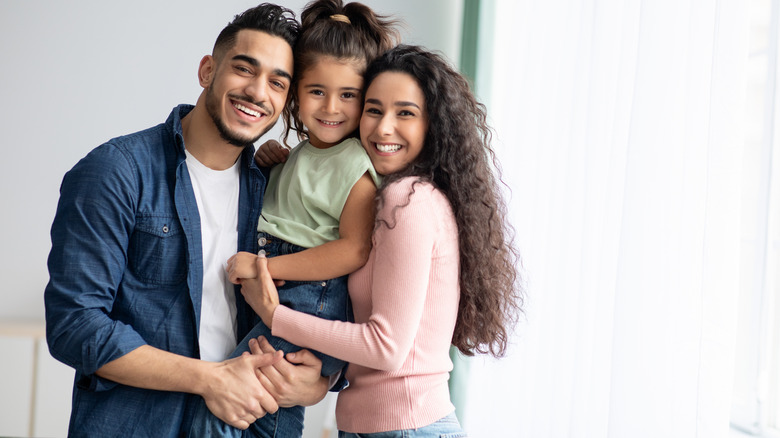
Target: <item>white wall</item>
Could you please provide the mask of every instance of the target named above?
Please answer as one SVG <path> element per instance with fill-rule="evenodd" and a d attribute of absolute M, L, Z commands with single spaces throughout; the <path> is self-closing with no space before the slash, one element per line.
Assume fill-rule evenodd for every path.
<path fill-rule="evenodd" d="M 164 121 L 171 109 L 179 103 L 194 103 L 200 91 L 196 78 L 196 68 L 202 56 L 209 53 L 216 35 L 235 14 L 257 4 L 250 0 L 215 1 L 211 0 L 142 0 L 130 2 L 108 2 L 100 0 L 48 1 L 3 0 L 0 4 L 0 52 L 3 56 L 0 90 L 0 143 L 4 165 L 0 177 L 0 241 L 2 245 L 0 252 L 0 319 L 43 319 L 42 293 L 48 279 L 46 260 L 50 244 L 49 232 L 56 206 L 61 178 L 87 152 L 110 138 L 149 127 Z M 459 47 L 462 0 L 365 0 L 377 12 L 401 16 L 408 26 L 404 33 L 405 41 L 441 50 L 456 62 Z M 298 14 L 306 0 L 279 0 Z"/>
<path fill-rule="evenodd" d="M 0 279 L 0 327 L 10 321 L 31 321 L 39 334 L 44 315 L 42 294 L 48 279 L 46 260 L 50 246 L 49 231 L 57 203 L 59 186 L 64 173 L 89 151 L 110 138 L 162 123 L 174 106 L 180 103 L 194 103 L 200 91 L 195 71 L 202 56 L 209 53 L 218 32 L 236 14 L 259 3 L 251 0 L 141 0 L 130 2 L 108 2 L 101 0 L 50 1 L 3 0 L 0 4 L 0 51 L 3 55 L 0 88 L 0 144 L 4 166 L 0 174 Z M 463 0 L 365 0 L 375 11 L 403 18 L 407 25 L 403 33 L 404 41 L 443 51 L 457 65 Z M 40 406 L 44 397 L 69 403 L 69 393 L 46 394 L 47 380 L 62 373 L 56 366 L 54 372 L 36 377 L 0 373 L 0 410 L 9 405 L 23 414 L 7 411 L 0 424 L 3 429 L 8 429 L 7 418 L 25 418 L 22 430 L 34 429 L 29 423 L 36 406 Z M 45 348 L 28 336 L 0 336 L 0 370 L 30 370 L 31 353 L 46 363 L 51 360 Z M 280 0 L 276 1 L 299 13 L 306 0 Z M 38 401 L 31 399 L 25 388 L 37 389 Z M 18 429 L 1 430 L 0 435 L 19 435 Z M 19 354 L 10 354 L 5 347 L 14 349 Z"/>

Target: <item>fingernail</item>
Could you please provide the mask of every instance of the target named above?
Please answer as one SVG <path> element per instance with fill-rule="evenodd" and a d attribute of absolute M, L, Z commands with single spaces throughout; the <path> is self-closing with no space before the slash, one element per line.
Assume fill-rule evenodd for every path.
<path fill-rule="evenodd" d="M 266 254 L 265 250 L 260 249 L 258 253 L 258 257 L 263 258 L 267 257 L 266 256 Z"/>

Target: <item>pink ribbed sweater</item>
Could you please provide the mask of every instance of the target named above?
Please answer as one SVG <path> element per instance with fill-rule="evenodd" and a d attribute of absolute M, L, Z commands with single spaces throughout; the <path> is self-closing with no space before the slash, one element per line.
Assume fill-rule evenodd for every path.
<path fill-rule="evenodd" d="M 356 323 L 323 320 L 279 305 L 272 320 L 273 334 L 301 346 L 314 349 L 350 362 L 346 375 L 351 385 L 339 393 L 336 411 L 338 429 L 349 432 L 364 433 L 416 428 L 427 425 L 454 411 L 447 384 L 452 365 L 448 355 L 456 319 L 459 295 L 458 280 L 458 245 L 457 228 L 448 199 L 430 184 L 416 184 L 414 193 L 409 197 L 414 178 L 405 178 L 387 188 L 384 195 L 384 206 L 378 213 L 377 220 L 385 219 L 395 227 L 378 226 L 373 235 L 373 246 L 367 264 L 349 277 L 349 289 Z"/>

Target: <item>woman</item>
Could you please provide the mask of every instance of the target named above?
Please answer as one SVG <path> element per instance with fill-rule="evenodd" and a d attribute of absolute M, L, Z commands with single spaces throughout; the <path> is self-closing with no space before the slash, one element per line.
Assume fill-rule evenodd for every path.
<path fill-rule="evenodd" d="M 339 437 L 373 436 L 401 436 L 404 430 L 415 429 L 416 436 L 464 435 L 456 419 L 446 383 L 452 366 L 448 353 L 451 343 L 464 354 L 489 353 L 497 357 L 504 355 L 511 329 L 522 306 L 522 296 L 516 284 L 516 252 L 508 243 L 510 229 L 504 218 L 505 208 L 491 164 L 496 165 L 490 145 L 491 133 L 485 122 L 485 109 L 470 92 L 467 81 L 439 56 L 415 46 L 397 46 L 372 63 L 366 71 L 364 82 L 364 107 L 360 125 L 361 141 L 378 173 L 386 175 L 377 195 L 378 210 L 368 263 L 349 277 L 349 290 L 356 322 L 328 321 L 281 306 L 264 257 L 257 257 L 258 279 L 244 280 L 242 292 L 275 336 L 351 362 L 345 375 L 351 384 L 339 394 L 336 411 Z"/>

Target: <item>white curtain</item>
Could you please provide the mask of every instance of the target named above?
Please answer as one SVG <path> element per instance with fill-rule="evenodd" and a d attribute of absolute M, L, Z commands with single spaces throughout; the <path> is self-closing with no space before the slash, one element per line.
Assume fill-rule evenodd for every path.
<path fill-rule="evenodd" d="M 503 360 L 472 359 L 467 402 L 461 418 L 471 437 L 718 438 L 728 434 L 738 296 L 745 65 L 748 55 L 748 1 L 737 0 L 484 0 L 477 89 L 488 107 L 505 178 L 511 191 L 511 214 L 523 260 L 528 298 L 525 318 L 519 326 L 511 353 Z"/>

